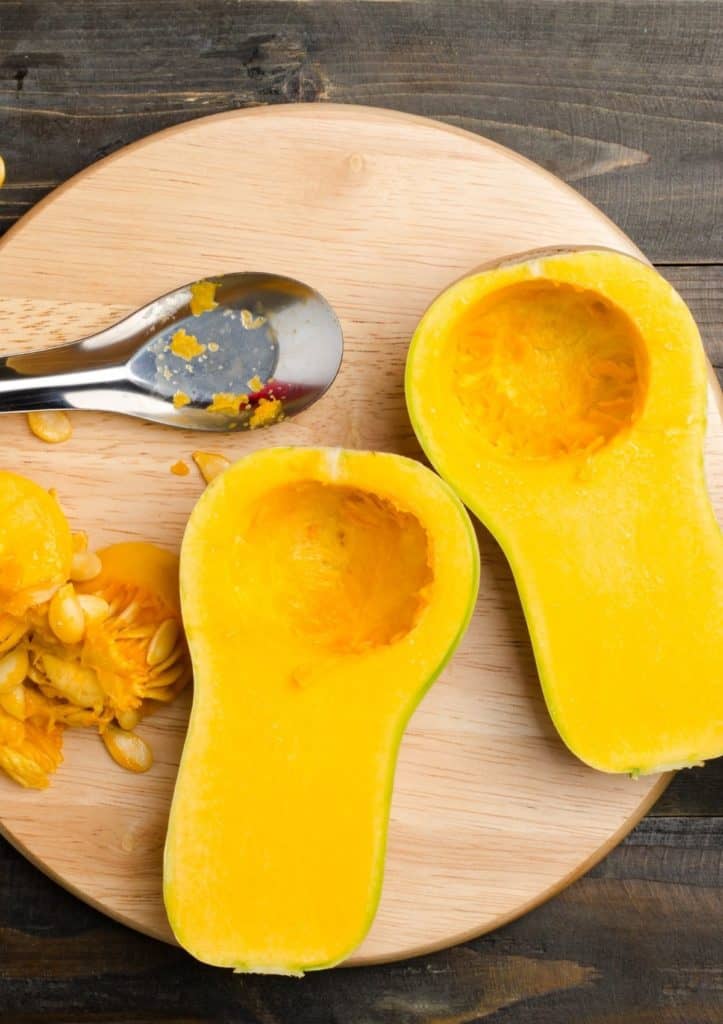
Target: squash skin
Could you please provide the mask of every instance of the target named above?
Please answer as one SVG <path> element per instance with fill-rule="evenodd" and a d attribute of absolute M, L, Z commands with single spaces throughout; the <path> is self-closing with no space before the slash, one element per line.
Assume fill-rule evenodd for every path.
<path fill-rule="evenodd" d="M 723 691 L 720 686 L 723 644 L 723 540 L 707 493 L 702 457 L 707 395 L 707 365 L 696 325 L 681 298 L 652 268 L 632 258 L 608 251 L 586 250 L 523 256 L 473 274 L 452 285 L 426 311 L 411 342 L 406 371 L 407 403 L 416 435 L 433 465 L 495 536 L 510 562 L 523 604 L 548 710 L 564 742 L 577 757 L 601 771 L 640 774 L 694 764 L 723 753 Z M 628 317 L 643 344 L 643 362 L 637 366 L 637 403 L 633 416 L 594 450 L 572 450 L 553 457 L 524 457 L 496 441 L 459 396 L 453 357 L 471 315 L 500 291 L 542 281 L 594 293 Z"/>
<path fill-rule="evenodd" d="M 200 960 L 240 971 L 297 975 L 340 963 L 361 941 L 373 919 L 380 894 L 388 815 L 398 745 L 412 711 L 449 659 L 472 614 L 478 583 L 478 547 L 469 518 L 455 495 L 438 477 L 416 462 L 394 455 L 326 449 L 289 448 L 258 451 L 230 467 L 207 487 L 189 520 L 181 553 L 181 602 L 194 671 L 194 704 L 172 806 L 164 860 L 164 897 L 170 922 L 179 943 Z M 424 606 L 404 634 L 339 646 L 322 631 L 301 637 L 300 620 L 294 620 L 294 633 L 284 627 L 283 588 L 273 594 L 280 606 L 273 620 L 273 601 L 263 609 L 262 581 L 243 579 L 245 533 L 277 489 L 312 481 L 326 488 L 354 489 L 414 516 L 425 529 L 433 574 Z M 261 621 L 243 627 L 257 597 Z M 394 561 L 389 548 L 379 556 Z M 279 533 L 275 520 L 270 543 Z M 346 615 L 335 618 L 346 628 Z"/>

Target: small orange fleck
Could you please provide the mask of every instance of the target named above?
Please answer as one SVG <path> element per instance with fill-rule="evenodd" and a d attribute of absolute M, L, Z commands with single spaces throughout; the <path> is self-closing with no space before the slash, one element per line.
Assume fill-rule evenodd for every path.
<path fill-rule="evenodd" d="M 191 285 L 191 296 L 190 308 L 192 315 L 199 316 L 204 312 L 209 311 L 217 307 L 218 303 L 214 300 L 218 284 L 210 281 L 198 281 Z"/>
<path fill-rule="evenodd" d="M 248 400 L 246 394 L 237 394 L 222 392 L 213 394 L 211 404 L 207 406 L 207 411 L 223 413 L 227 415 L 237 415 L 241 406 L 247 404 Z"/>
<path fill-rule="evenodd" d="M 260 391 L 263 389 L 264 385 L 259 375 L 256 375 L 247 382 L 247 386 L 251 392 L 255 393 Z"/>
<path fill-rule="evenodd" d="M 185 476 L 189 474 L 190 470 L 188 464 L 182 460 L 177 460 L 170 468 L 171 473 L 177 476 Z"/>
<path fill-rule="evenodd" d="M 173 404 L 175 408 L 181 408 L 189 404 L 190 404 L 191 400 L 188 394 L 182 391 L 177 391 L 173 397 Z"/>
<path fill-rule="evenodd" d="M 172 353 L 178 357 L 186 360 L 190 360 L 202 354 L 205 350 L 206 346 L 200 343 L 195 336 L 187 333 L 184 328 L 181 328 L 173 334 L 170 348 Z"/>
<path fill-rule="evenodd" d="M 262 398 L 259 401 L 250 418 L 249 423 L 250 430 L 258 427 L 274 423 L 282 417 L 282 402 L 278 399 L 266 399 Z"/>

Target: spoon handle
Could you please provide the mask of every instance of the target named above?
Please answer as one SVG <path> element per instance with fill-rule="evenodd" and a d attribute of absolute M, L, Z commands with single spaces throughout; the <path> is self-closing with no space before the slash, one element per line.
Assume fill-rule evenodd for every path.
<path fill-rule="evenodd" d="M 45 351 L 0 358 L 0 413 L 44 410 L 104 407 L 105 402 L 99 401 L 98 392 L 107 389 L 117 389 L 119 383 L 127 380 L 127 371 L 125 365 L 82 366 L 82 356 L 77 345 L 68 345 Z"/>

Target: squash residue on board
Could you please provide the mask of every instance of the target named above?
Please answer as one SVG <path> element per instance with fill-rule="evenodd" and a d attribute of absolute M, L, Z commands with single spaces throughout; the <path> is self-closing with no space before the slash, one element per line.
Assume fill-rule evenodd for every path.
<path fill-rule="evenodd" d="M 228 458 L 220 453 L 200 451 L 193 451 L 192 457 L 200 472 L 205 482 L 209 483 L 228 468 L 231 464 Z"/>

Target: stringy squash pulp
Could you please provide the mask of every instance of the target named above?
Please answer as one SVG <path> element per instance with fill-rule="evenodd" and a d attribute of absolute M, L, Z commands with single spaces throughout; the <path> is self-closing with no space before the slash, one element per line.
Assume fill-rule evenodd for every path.
<path fill-rule="evenodd" d="M 431 461 L 497 538 L 511 563 L 523 603 L 548 708 L 563 739 L 582 760 L 604 771 L 640 773 L 693 764 L 723 752 L 723 542 L 706 489 L 702 457 L 706 404 L 707 366 L 696 325 L 681 298 L 653 268 L 611 251 L 579 251 L 533 257 L 481 271 L 452 285 L 430 307 L 416 331 L 408 357 L 405 392 L 415 431 Z"/>
<path fill-rule="evenodd" d="M 147 771 L 153 756 L 146 742 L 133 731 L 143 715 L 171 699 L 190 681 L 190 666 L 180 620 L 177 557 L 148 543 L 122 543 L 95 553 L 87 550 L 87 536 L 71 531 L 55 496 L 24 477 L 0 470 L 0 768 L 17 783 L 30 788 L 45 788 L 62 760 L 63 730 L 68 727 L 97 728 L 113 760 L 131 771 Z"/>
<path fill-rule="evenodd" d="M 469 619 L 477 590 L 478 554 L 472 527 L 461 503 L 437 476 L 417 462 L 390 454 L 300 448 L 259 450 L 229 468 L 209 485 L 190 517 L 181 551 L 182 612 L 194 668 L 194 704 L 173 802 L 165 853 L 164 890 L 169 919 L 179 942 L 201 961 L 248 971 L 293 974 L 338 963 L 363 939 L 378 902 L 394 765 L 401 734 L 411 712 L 450 655 Z"/>

